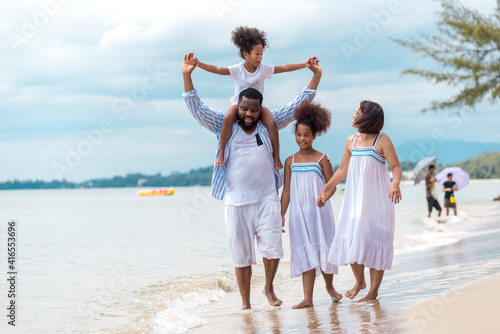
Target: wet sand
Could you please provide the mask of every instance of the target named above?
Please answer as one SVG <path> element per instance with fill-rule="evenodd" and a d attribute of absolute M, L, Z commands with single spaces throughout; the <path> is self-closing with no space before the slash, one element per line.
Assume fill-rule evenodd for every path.
<path fill-rule="evenodd" d="M 229 333 L 456 333 L 490 333 L 492 328 L 497 327 L 500 317 L 500 308 L 494 307 L 498 300 L 500 275 L 482 278 L 500 273 L 500 205 L 494 203 L 481 206 L 476 215 L 464 220 L 441 224 L 449 230 L 463 231 L 463 237 L 457 242 L 424 250 L 400 254 L 396 252 L 392 270 L 387 271 L 376 301 L 361 303 L 356 302 L 367 293 L 368 289 L 362 290 L 354 300 L 343 298 L 339 303 L 332 303 L 324 288 L 322 278 L 318 277 L 315 284 L 314 308 L 293 310 L 292 306 L 303 300 L 301 278 L 289 279 L 289 262 L 282 260 L 275 282 L 276 293 L 283 301 L 283 306 L 275 308 L 270 306 L 262 293 L 263 281 L 262 264 L 255 265 L 251 296 L 252 310 L 240 310 L 240 297 L 237 290 L 230 292 L 222 299 L 198 309 L 196 315 L 204 319 L 204 324 L 188 331 L 188 333 L 224 332 Z M 350 267 L 340 267 L 334 281 L 335 289 L 343 294 L 352 287 L 354 281 Z M 433 310 L 439 317 L 431 314 L 429 319 L 420 317 L 418 311 L 427 308 Z M 472 213 L 477 207 L 472 206 L 465 209 Z M 369 283 L 368 271 L 364 272 Z"/>

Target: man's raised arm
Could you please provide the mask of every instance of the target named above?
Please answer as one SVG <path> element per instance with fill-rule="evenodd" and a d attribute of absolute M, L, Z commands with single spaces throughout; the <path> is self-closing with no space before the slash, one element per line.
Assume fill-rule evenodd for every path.
<path fill-rule="evenodd" d="M 182 65 L 182 70 L 184 86 L 184 91 L 183 98 L 190 112 L 197 121 L 204 127 L 218 136 L 221 128 L 224 114 L 221 112 L 213 110 L 201 101 L 194 87 L 191 75 L 193 71 L 196 67 L 193 61 L 194 53 L 192 52 L 185 55 Z"/>
<path fill-rule="evenodd" d="M 182 69 L 184 85 L 184 92 L 186 93 L 191 91 L 194 90 L 194 86 L 192 80 L 191 74 L 196 67 L 193 61 L 194 57 L 194 53 L 190 52 L 184 56 L 184 60 L 182 64 Z"/>
<path fill-rule="evenodd" d="M 296 109 L 302 102 L 312 100 L 314 97 L 322 75 L 322 69 L 319 64 L 319 60 L 315 59 L 307 67 L 313 72 L 313 76 L 310 81 L 307 87 L 303 89 L 293 101 L 282 107 L 271 112 L 276 122 L 278 130 L 280 130 L 284 128 L 293 121 L 293 117 Z"/>

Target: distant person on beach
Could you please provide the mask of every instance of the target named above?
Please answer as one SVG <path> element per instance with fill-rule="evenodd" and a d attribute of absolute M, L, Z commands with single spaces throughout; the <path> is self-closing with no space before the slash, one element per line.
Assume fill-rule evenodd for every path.
<path fill-rule="evenodd" d="M 454 212 L 454 215 L 457 215 L 456 200 L 453 192 L 458 190 L 456 183 L 452 180 L 453 176 L 452 173 L 448 173 L 447 176 L 447 181 L 443 183 L 442 191 L 445 192 L 444 199 L 444 206 L 446 210 L 446 216 L 450 215 L 449 214 L 449 207 L 453 208 Z"/>
<path fill-rule="evenodd" d="M 263 258 L 265 273 L 265 287 L 263 291 L 271 306 L 278 306 L 282 304 L 275 294 L 273 283 L 283 251 L 281 238 L 282 226 L 278 189 L 284 184 L 279 171 L 275 168 L 270 137 L 266 127 L 259 121 L 262 108 L 262 95 L 257 89 L 249 88 L 239 94 L 238 110 L 237 115 L 238 121 L 232 125 L 232 135 L 226 146 L 226 162 L 221 166 L 215 166 L 212 179 L 211 195 L 221 201 L 225 195 L 225 221 L 239 289 L 242 299 L 243 309 L 251 309 L 250 296 L 252 269 L 251 265 L 256 264 L 254 245 L 256 236 L 259 251 Z M 182 67 L 184 86 L 184 100 L 193 117 L 204 127 L 219 137 L 224 117 L 223 112 L 213 110 L 201 101 L 193 85 L 192 72 L 196 67 L 193 63 L 194 54 L 192 52 L 184 56 Z M 314 73 L 309 83 L 292 102 L 271 112 L 279 130 L 285 128 L 293 119 L 296 108 L 303 102 L 313 99 L 323 71 L 316 60 L 308 64 L 308 68 Z"/>
<path fill-rule="evenodd" d="M 356 280 L 355 286 L 344 295 L 351 300 L 366 286 L 364 271 L 365 266 L 370 268 L 370 277 L 371 285 L 368 294 L 358 302 L 373 300 L 377 298 L 385 270 L 391 269 L 394 249 L 393 245 L 395 218 L 394 205 L 402 199 L 399 185 L 402 173 L 402 169 L 392 142 L 387 134 L 381 132 L 384 124 L 384 115 L 382 107 L 377 103 L 363 100 L 353 116 L 352 126 L 358 129 L 357 133 L 347 138 L 342 159 L 340 166 L 325 186 L 317 199 L 317 205 L 322 208 L 333 195 L 338 184 L 347 177 L 343 202 L 339 216 L 337 230 L 329 254 L 328 261 L 336 265 L 345 265 L 350 264 Z M 386 165 L 386 161 L 393 173 L 393 179 L 392 184 Z"/>
<path fill-rule="evenodd" d="M 324 185 L 333 176 L 333 171 L 329 156 L 314 149 L 312 145 L 316 136 L 326 132 L 331 123 L 331 115 L 329 111 L 318 104 L 307 102 L 298 107 L 295 113 L 295 138 L 300 150 L 286 159 L 284 173 L 285 180 L 281 200 L 281 214 L 284 228 L 286 211 L 290 205 L 289 222 L 289 230 L 291 254 L 290 263 L 292 279 L 302 275 L 304 299 L 292 308 L 296 309 L 313 306 L 313 290 L 316 276 L 323 274 L 326 290 L 334 303 L 343 297 L 333 288 L 333 275 L 338 273 L 338 268 L 327 261 L 328 254 L 335 232 L 333 213 L 329 202 L 325 203 L 327 208 L 321 209 L 315 205 L 315 197 L 320 192 Z"/>
<path fill-rule="evenodd" d="M 285 65 L 277 66 L 265 64 L 261 64 L 264 50 L 267 45 L 266 33 L 256 28 L 252 28 L 240 26 L 235 29 L 232 33 L 232 41 L 235 46 L 239 48 L 239 55 L 244 59 L 244 63 L 241 63 L 227 67 L 219 67 L 200 62 L 196 57 L 193 58 L 195 65 L 209 72 L 221 75 L 228 75 L 230 79 L 235 79 L 235 94 L 231 99 L 232 104 L 226 112 L 223 121 L 220 136 L 220 142 L 219 153 L 214 166 L 220 166 L 224 163 L 225 157 L 225 148 L 227 143 L 231 136 L 233 125 L 237 120 L 237 106 L 239 93 L 243 90 L 251 87 L 257 89 L 262 95 L 264 90 L 264 83 L 266 79 L 270 79 L 275 74 L 292 71 L 304 68 L 314 61 L 314 58 L 310 58 L 303 63 Z M 262 105 L 260 120 L 266 127 L 270 136 L 273 150 L 274 163 L 277 169 L 283 168 L 279 154 L 279 137 L 276 123 L 270 110 L 266 107 Z"/>
<path fill-rule="evenodd" d="M 439 211 L 438 212 L 438 217 L 440 217 L 442 210 L 442 209 L 438 201 L 434 196 L 433 193 L 435 185 L 435 184 L 437 180 L 434 175 L 435 169 L 435 165 L 430 165 L 429 168 L 429 173 L 426 178 L 425 180 L 426 188 L 426 197 L 428 205 L 428 217 L 431 217 L 431 213 L 433 208 L 434 208 Z"/>

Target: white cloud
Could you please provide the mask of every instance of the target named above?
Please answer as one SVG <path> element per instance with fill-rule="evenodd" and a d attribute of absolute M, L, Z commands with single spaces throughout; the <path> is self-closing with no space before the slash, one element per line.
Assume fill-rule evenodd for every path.
<path fill-rule="evenodd" d="M 2 149 L 11 160 L 11 165 L 0 177 L 7 178 L 33 177 L 52 178 L 54 174 L 42 167 L 36 172 L 26 167 L 30 157 L 48 164 L 64 152 L 65 145 L 82 137 L 82 131 L 94 129 L 104 117 L 112 119 L 117 130 L 109 135 L 108 143 L 97 148 L 72 176 L 76 179 L 116 173 L 156 170 L 183 170 L 211 164 L 216 143 L 215 137 L 197 124 L 188 113 L 180 96 L 182 89 L 180 62 L 184 53 L 194 50 L 201 60 L 225 67 L 240 61 L 229 34 L 238 25 L 256 26 L 268 33 L 269 45 L 263 61 L 274 64 L 302 62 L 310 55 L 319 55 L 324 71 L 317 99 L 333 110 L 335 117 L 332 131 L 317 143 L 326 148 L 332 142 L 343 144 L 346 135 L 353 131 L 349 126 L 352 110 L 361 99 L 370 98 L 381 102 L 388 114 L 387 129 L 403 140 L 415 136 L 400 125 L 402 119 L 418 126 L 420 134 L 427 132 L 425 122 L 433 118 L 418 112 L 433 99 L 451 95 L 453 91 L 446 87 L 437 87 L 415 77 L 399 77 L 400 71 L 417 63 L 428 65 L 388 40 L 389 35 L 407 38 L 432 28 L 437 20 L 438 2 L 430 0 L 422 2 L 400 1 L 400 9 L 370 40 L 348 63 L 339 46 L 342 42 L 353 43 L 356 33 L 376 21 L 394 0 L 358 0 L 347 3 L 323 0 L 263 1 L 228 0 L 212 1 L 193 0 L 188 3 L 168 1 L 144 0 L 140 2 L 106 1 L 69 1 L 41 0 L 52 12 L 46 23 L 42 22 L 44 11 L 39 1 L 6 2 L 0 15 L 0 35 L 14 33 L 21 36 L 30 24 L 35 24 L 36 31 L 14 52 L 7 38 L 0 40 L 0 108 Z M 266 84 L 266 104 L 274 108 L 291 100 L 309 81 L 311 74 L 307 69 L 278 75 Z M 226 110 L 234 85 L 229 79 L 198 70 L 193 75 L 195 84 L 204 100 L 218 110 Z M 147 90 L 143 100 L 123 119 L 114 104 L 125 96 L 142 93 L 140 88 L 151 68 L 160 68 L 162 79 L 156 88 Z M 465 0 L 465 4 L 486 12 L 494 8 L 496 2 L 484 0 Z M 469 130 L 476 135 L 496 141 L 500 140 L 493 130 L 488 131 L 491 122 L 485 122 L 485 131 Z M 295 143 L 285 129 L 282 146 L 290 151 L 295 149 Z M 470 120 L 472 124 L 490 114 L 482 109 Z M 181 149 L 187 144 L 190 156 Z M 155 138 L 156 130 L 162 134 Z M 101 169 L 104 160 L 107 168 Z"/>

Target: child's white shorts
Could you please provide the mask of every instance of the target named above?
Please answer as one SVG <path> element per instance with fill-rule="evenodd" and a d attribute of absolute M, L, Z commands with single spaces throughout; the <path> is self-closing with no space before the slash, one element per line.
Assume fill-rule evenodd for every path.
<path fill-rule="evenodd" d="M 255 236 L 257 239 L 257 243 L 259 251 L 262 257 L 269 259 L 278 259 L 283 257 L 283 251 L 281 238 L 282 234 L 281 208 L 279 200 L 265 200 L 258 203 L 239 206 L 225 205 L 225 220 L 229 242 L 234 264 L 238 268 L 245 267 L 256 264 L 255 253 Z"/>

